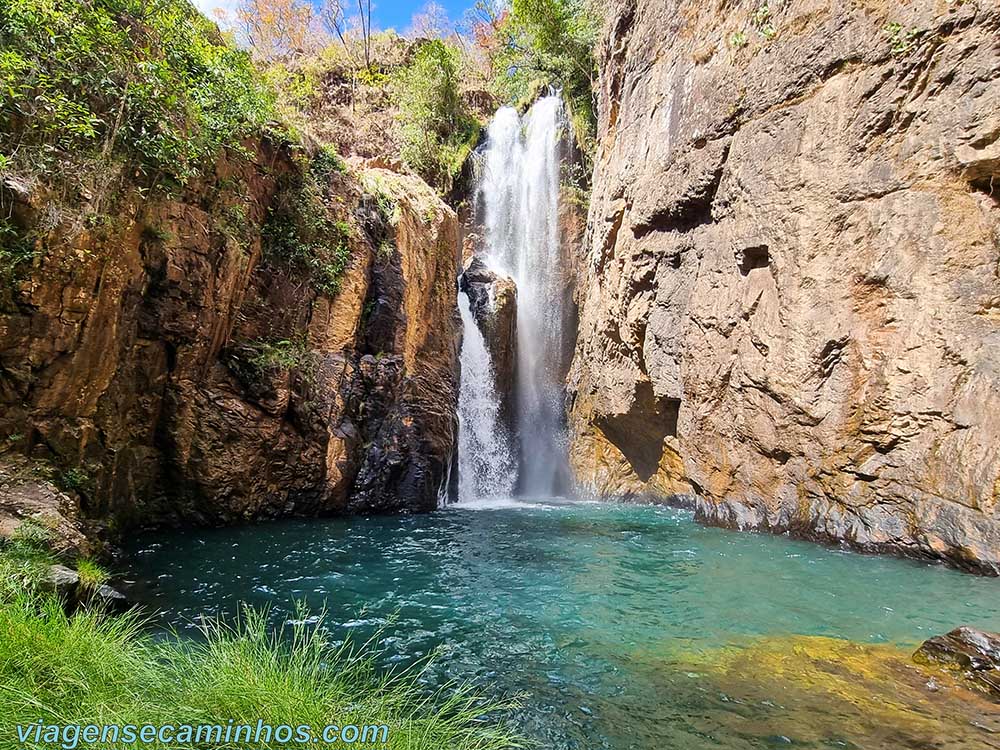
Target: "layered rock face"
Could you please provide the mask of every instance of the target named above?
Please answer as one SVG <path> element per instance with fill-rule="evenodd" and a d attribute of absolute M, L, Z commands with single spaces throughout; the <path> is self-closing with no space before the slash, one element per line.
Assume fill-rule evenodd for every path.
<path fill-rule="evenodd" d="M 570 381 L 572 459 L 580 484 L 599 494 L 682 498 L 695 504 L 700 519 L 733 527 L 765 529 L 948 560 L 983 572 L 1000 572 L 1000 81 L 1000 7 L 988 2 L 846 3 L 800 0 L 776 4 L 614 0 L 602 48 L 599 142 L 582 290 L 580 334 Z"/>
<path fill-rule="evenodd" d="M 123 198 L 118 221 L 108 227 L 60 224 L 44 234 L 44 251 L 0 318 L 0 426 L 8 447 L 55 464 L 70 473 L 85 515 L 127 525 L 177 521 L 219 523 L 273 516 L 428 510 L 434 508 L 452 458 L 456 436 L 458 325 L 455 297 L 458 219 L 421 180 L 378 170 L 366 172 L 396 204 L 392 222 L 351 176 L 334 173 L 323 201 L 348 225 L 346 262 L 335 288 L 316 289 L 308 280 L 263 258 L 261 241 L 291 159 L 282 149 L 263 144 L 251 164 L 220 160 L 213 175 L 178 198 L 148 200 L 135 191 Z M 14 209 L 21 224 L 38 229 L 45 220 L 45 199 L 23 197 Z"/>

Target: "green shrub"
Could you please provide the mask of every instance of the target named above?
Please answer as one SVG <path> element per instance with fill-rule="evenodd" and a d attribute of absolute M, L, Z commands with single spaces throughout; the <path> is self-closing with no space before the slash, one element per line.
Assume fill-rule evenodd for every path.
<path fill-rule="evenodd" d="M 66 470 L 59 475 L 57 479 L 57 484 L 64 490 L 76 492 L 86 492 L 91 485 L 92 480 L 88 474 L 84 470 L 77 467 L 73 467 Z"/>
<path fill-rule="evenodd" d="M 398 101 L 401 138 L 401 158 L 427 181 L 443 192 L 447 192 L 479 134 L 478 125 L 468 112 L 460 96 L 458 71 L 459 51 L 442 40 L 430 40 L 420 45 L 411 64 L 396 73 L 393 84 L 393 89 Z"/>
<path fill-rule="evenodd" d="M 247 343 L 241 349 L 241 358 L 250 366 L 260 373 L 269 373 L 306 367 L 310 362 L 310 352 L 303 338 L 294 340 L 256 341 Z"/>
<path fill-rule="evenodd" d="M 344 162 L 330 149 L 321 149 L 313 158 L 299 157 L 296 172 L 285 177 L 284 182 L 268 215 L 263 231 L 264 252 L 266 260 L 274 266 L 305 275 L 314 289 L 322 294 L 333 296 L 339 291 L 342 276 L 350 259 L 349 239 L 352 234 L 350 224 L 335 218 L 329 205 L 328 197 L 332 176 L 345 170 Z"/>
<path fill-rule="evenodd" d="M 272 116 L 272 97 L 260 81 L 247 55 L 222 40 L 215 26 L 185 0 L 0 0 L 0 154 L 43 173 L 68 155 L 106 155 L 111 150 L 124 154 L 135 170 L 164 175 L 183 184 L 224 148 L 239 151 L 241 139 L 255 131 Z"/>

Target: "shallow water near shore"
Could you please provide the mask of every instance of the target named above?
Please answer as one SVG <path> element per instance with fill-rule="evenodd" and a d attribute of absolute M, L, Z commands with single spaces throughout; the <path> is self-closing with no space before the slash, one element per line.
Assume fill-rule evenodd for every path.
<path fill-rule="evenodd" d="M 285 522 L 234 529 L 158 533 L 137 540 L 129 556 L 130 596 L 160 612 L 159 623 L 194 633 L 199 613 L 235 616 L 242 602 L 268 607 L 275 626 L 292 617 L 296 600 L 327 611 L 327 624 L 337 637 L 362 641 L 384 629 L 384 665 L 404 665 L 437 650 L 429 681 L 469 680 L 488 692 L 522 695 L 524 705 L 510 720 L 543 748 L 629 750 L 785 747 L 836 748 L 1000 748 L 1000 717 L 994 705 L 943 676 L 930 674 L 909 663 L 909 655 L 922 640 L 962 624 L 1000 631 L 1000 582 L 914 561 L 866 556 L 774 536 L 737 533 L 696 525 L 688 512 L 664 508 L 544 500 L 494 502 L 421 516 Z"/>

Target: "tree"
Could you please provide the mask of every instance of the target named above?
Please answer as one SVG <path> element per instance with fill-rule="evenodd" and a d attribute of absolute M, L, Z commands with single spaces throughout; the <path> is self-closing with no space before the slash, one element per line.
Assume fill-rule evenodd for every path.
<path fill-rule="evenodd" d="M 417 12 L 413 15 L 407 35 L 412 38 L 437 39 L 444 39 L 453 33 L 448 15 L 443 6 L 433 0 L 426 4 Z"/>
<path fill-rule="evenodd" d="M 464 106 L 459 88 L 458 51 L 443 40 L 430 40 L 420 45 L 411 64 L 400 73 L 394 82 L 395 95 L 398 101 L 402 140 L 401 154 L 404 161 L 429 182 L 444 190 L 449 189 L 452 177 L 464 158 L 477 127 Z"/>
<path fill-rule="evenodd" d="M 475 46 L 487 58 L 491 91 L 502 101 L 519 101 L 538 90 L 538 83 L 559 88 L 570 105 L 574 131 L 585 150 L 591 148 L 596 125 L 593 95 L 597 73 L 594 51 L 600 19 L 599 0 L 478 0 L 470 16 L 470 24 Z"/>
<path fill-rule="evenodd" d="M 317 20 L 312 4 L 307 0 L 240 0 L 236 13 L 239 29 L 246 43 L 258 59 L 270 62 L 302 55 L 315 49 L 320 44 Z"/>
<path fill-rule="evenodd" d="M 355 0 L 357 11 L 357 15 L 349 16 L 348 12 L 353 10 L 352 0 L 325 0 L 320 14 L 323 24 L 330 33 L 336 36 L 341 42 L 350 59 L 355 63 L 356 67 L 361 67 L 360 62 L 356 60 L 349 40 L 352 25 L 356 27 L 360 33 L 362 50 L 362 58 L 365 70 L 372 69 L 371 50 L 372 24 L 372 0 Z"/>
<path fill-rule="evenodd" d="M 509 15 L 509 4 L 504 0 L 479 0 L 466 16 L 466 24 L 477 47 L 481 49 L 488 54 L 494 54 L 497 48 L 502 42 L 502 30 Z"/>

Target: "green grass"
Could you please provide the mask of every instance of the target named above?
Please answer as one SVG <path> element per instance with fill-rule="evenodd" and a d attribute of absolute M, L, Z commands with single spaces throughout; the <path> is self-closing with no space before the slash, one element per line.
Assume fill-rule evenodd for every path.
<path fill-rule="evenodd" d="M 45 527 L 32 520 L 25 520 L 18 527 L 11 538 L 0 542 L 0 602 L 27 590 L 35 590 L 41 587 L 49 576 L 50 567 L 57 561 L 48 548 L 50 533 Z"/>
<path fill-rule="evenodd" d="M 110 578 L 110 573 L 97 563 L 91 560 L 84 558 L 80 558 L 76 563 L 76 570 L 79 576 L 80 585 L 85 589 L 90 590 L 96 590 L 107 582 Z"/>
<path fill-rule="evenodd" d="M 41 721 L 46 724 L 228 724 L 306 724 L 318 729 L 328 724 L 388 724 L 390 737 L 384 747 L 411 750 L 497 750 L 524 746 L 494 718 L 511 705 L 483 700 L 468 689 L 454 685 L 430 695 L 420 684 L 421 669 L 388 675 L 376 666 L 377 646 L 371 642 L 356 646 L 332 643 L 321 617 L 307 619 L 299 612 L 295 624 L 276 631 L 269 628 L 265 614 L 248 610 L 237 622 L 205 621 L 200 639 L 152 638 L 143 618 L 134 614 L 116 615 L 86 608 L 69 617 L 53 595 L 39 593 L 31 583 L 10 574 L 23 562 L 12 558 L 12 542 L 0 554 L 0 731 L 5 733 L 0 746 L 13 747 L 15 726 Z M 283 743 L 176 744 L 180 748 L 282 747 Z M 101 744 L 105 748 L 120 748 L 124 744 Z"/>

